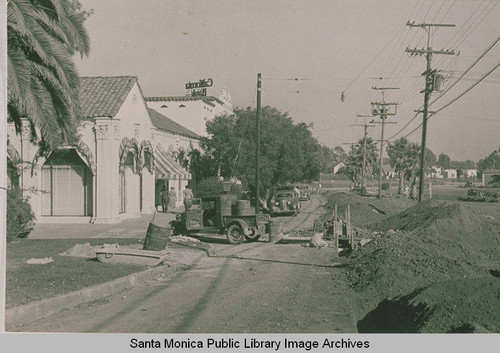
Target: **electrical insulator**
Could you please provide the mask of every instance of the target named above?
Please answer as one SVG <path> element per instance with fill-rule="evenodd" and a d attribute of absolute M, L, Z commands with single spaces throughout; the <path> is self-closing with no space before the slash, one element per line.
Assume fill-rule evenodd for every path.
<path fill-rule="evenodd" d="M 345 100 L 345 95 L 343 91 L 341 94 L 341 102 L 344 102 Z"/>

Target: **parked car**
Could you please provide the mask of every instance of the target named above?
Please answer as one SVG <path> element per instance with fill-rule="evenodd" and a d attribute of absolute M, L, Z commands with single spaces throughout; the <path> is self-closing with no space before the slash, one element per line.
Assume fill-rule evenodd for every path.
<path fill-rule="evenodd" d="M 300 212 L 300 202 L 295 192 L 288 190 L 284 190 L 282 191 L 278 191 L 275 195 L 272 201 L 271 215 L 292 214 L 295 216 Z"/>
<path fill-rule="evenodd" d="M 305 184 L 298 184 L 300 185 L 296 185 L 296 186 L 300 193 L 299 194 L 299 200 L 302 201 L 306 201 L 311 199 L 312 190 L 310 186 Z"/>

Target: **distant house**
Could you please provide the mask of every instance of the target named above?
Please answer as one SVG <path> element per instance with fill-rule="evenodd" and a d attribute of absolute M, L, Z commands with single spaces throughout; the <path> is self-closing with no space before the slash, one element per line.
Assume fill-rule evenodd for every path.
<path fill-rule="evenodd" d="M 430 172 L 426 174 L 426 176 L 432 178 L 437 179 L 441 179 L 443 178 L 442 169 L 441 167 L 434 166 L 432 166 Z"/>
<path fill-rule="evenodd" d="M 396 173 L 393 167 L 389 165 L 383 165 L 383 175 L 384 175 L 386 179 L 391 179 L 395 178 L 396 174 Z"/>
<path fill-rule="evenodd" d="M 473 178 L 477 177 L 477 169 L 467 169 L 465 170 L 464 171 L 464 175 L 468 178 Z"/>
<path fill-rule="evenodd" d="M 457 170 L 455 169 L 445 169 L 446 178 L 449 179 L 457 179 Z"/>
<path fill-rule="evenodd" d="M 340 163 L 336 165 L 333 169 L 333 174 L 337 174 L 341 168 L 345 167 L 345 164 L 344 163 Z"/>
<path fill-rule="evenodd" d="M 486 187 L 491 180 L 493 176 L 499 176 L 500 178 L 500 169 L 487 169 L 483 172 L 482 177 L 482 185 Z"/>

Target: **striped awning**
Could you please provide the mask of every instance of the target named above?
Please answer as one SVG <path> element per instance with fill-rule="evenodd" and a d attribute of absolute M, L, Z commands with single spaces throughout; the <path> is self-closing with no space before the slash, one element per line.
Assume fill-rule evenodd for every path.
<path fill-rule="evenodd" d="M 193 176 L 187 171 L 169 155 L 167 151 L 159 144 L 156 148 L 154 157 L 155 165 L 156 179 L 173 180 L 177 179 L 184 180 L 190 180 Z"/>

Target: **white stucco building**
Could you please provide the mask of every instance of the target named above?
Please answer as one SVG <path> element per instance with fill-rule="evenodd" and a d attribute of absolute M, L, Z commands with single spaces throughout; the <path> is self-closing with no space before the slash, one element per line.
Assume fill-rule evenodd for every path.
<path fill-rule="evenodd" d="M 345 164 L 344 163 L 340 163 L 336 165 L 335 165 L 333 169 L 333 174 L 337 174 L 341 168 L 345 167 Z"/>
<path fill-rule="evenodd" d="M 201 136 L 206 136 L 205 125 L 207 121 L 212 119 L 216 116 L 226 114 L 232 114 L 233 108 L 230 95 L 227 90 L 223 88 L 219 97 L 207 96 L 175 96 L 153 97 L 146 97 L 145 99 L 148 106 L 149 107 L 166 116 L 170 119 Z"/>
<path fill-rule="evenodd" d="M 449 179 L 457 179 L 457 170 L 455 169 L 445 169 L 446 178 Z"/>
<path fill-rule="evenodd" d="M 477 176 L 477 169 L 466 169 L 465 168 L 464 173 L 467 178 L 476 178 Z"/>
<path fill-rule="evenodd" d="M 433 166 L 429 169 L 431 170 L 427 173 L 426 172 L 426 177 L 438 179 L 443 179 L 442 168 L 437 166 Z"/>
<path fill-rule="evenodd" d="M 28 121 L 23 121 L 21 133 L 17 135 L 13 124 L 8 124 L 8 159 L 10 184 L 20 186 L 29 199 L 38 222 L 74 222 L 113 223 L 145 213 L 152 213 L 158 203 L 158 189 L 165 185 L 176 188 L 177 194 L 177 206 L 182 204 L 182 192 L 192 175 L 176 162 L 173 156 L 181 147 L 186 152 L 199 147 L 200 136 L 146 106 L 137 77 L 129 76 L 112 77 L 81 77 L 80 100 L 83 119 L 78 129 L 79 140 L 76 144 L 63 146 L 56 150 L 41 150 L 37 143 L 31 142 L 31 129 Z"/>

